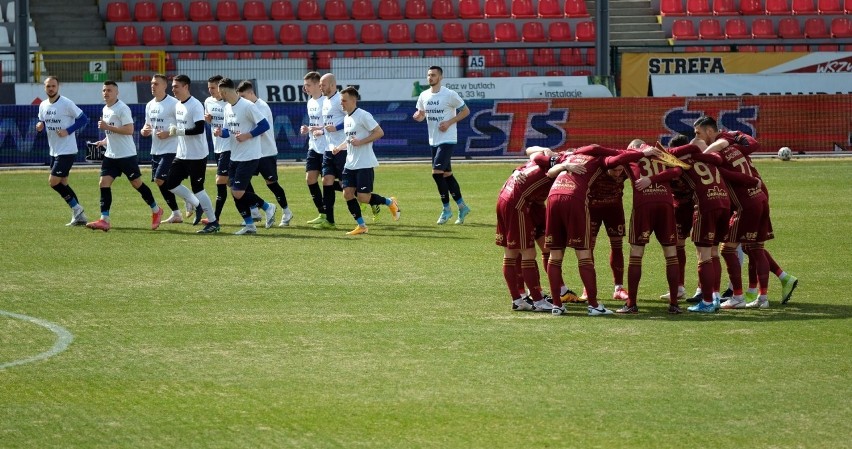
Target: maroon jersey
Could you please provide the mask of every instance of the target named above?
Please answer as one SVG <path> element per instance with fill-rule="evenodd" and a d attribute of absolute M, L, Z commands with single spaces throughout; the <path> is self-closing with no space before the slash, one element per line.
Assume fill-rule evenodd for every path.
<path fill-rule="evenodd" d="M 516 170 L 524 175 L 521 181 L 514 173 L 508 178 L 500 192 L 499 198 L 510 203 L 519 210 L 523 208 L 528 204 L 534 202 L 544 202 L 554 181 L 546 175 L 547 169 L 542 169 L 542 166 L 548 166 L 550 159 L 543 153 L 539 153 L 531 160 L 526 164 Z"/>
<path fill-rule="evenodd" d="M 633 207 L 635 208 L 654 203 L 664 203 L 673 204 L 673 198 L 669 181 L 682 175 L 682 170 L 679 168 L 668 168 L 661 161 L 642 155 L 636 162 L 632 162 L 629 167 L 628 173 L 632 181 L 633 189 Z M 636 189 L 635 182 L 642 177 L 647 177 L 652 181 L 650 185 L 642 190 Z M 640 151 L 634 151 L 641 155 Z"/>
<path fill-rule="evenodd" d="M 717 158 L 709 155 L 704 155 L 698 147 L 690 144 L 671 149 L 670 152 L 677 157 L 692 165 L 691 169 L 685 171 L 682 177 L 694 191 L 700 212 L 707 212 L 717 209 L 730 209 L 730 199 L 728 189 L 722 176 L 717 166 Z"/>
<path fill-rule="evenodd" d="M 685 175 L 675 178 L 670 181 L 670 186 L 672 190 L 673 199 L 673 203 L 676 208 L 693 204 L 694 195 L 694 191 L 690 185 L 685 180 Z"/>
<path fill-rule="evenodd" d="M 612 167 L 632 161 L 643 155 L 637 152 L 627 152 L 601 147 L 597 145 L 592 145 L 578 148 L 571 154 L 560 155 L 555 164 L 566 162 L 584 165 L 586 172 L 582 174 L 576 174 L 564 171 L 557 176 L 549 192 L 548 199 L 557 196 L 567 196 L 581 199 L 586 202 L 590 185 L 602 174 L 605 168 Z"/>
<path fill-rule="evenodd" d="M 716 140 L 724 139 L 729 142 L 730 146 L 735 146 L 739 149 L 741 153 L 747 156 L 759 150 L 761 145 L 752 137 L 739 131 L 723 131 L 717 135 Z"/>
<path fill-rule="evenodd" d="M 606 172 L 602 173 L 591 185 L 588 193 L 589 203 L 589 207 L 602 207 L 622 204 L 624 185 L 627 175 L 625 169 L 616 178 Z"/>
<path fill-rule="evenodd" d="M 735 144 L 731 144 L 716 155 L 723 176 L 728 183 L 732 203 L 734 208 L 741 210 L 749 203 L 753 201 L 765 201 L 768 197 L 761 187 L 755 187 L 757 181 L 749 182 L 749 178 L 759 178 L 758 172 L 754 167 L 749 157 L 740 150 L 740 145 Z"/>

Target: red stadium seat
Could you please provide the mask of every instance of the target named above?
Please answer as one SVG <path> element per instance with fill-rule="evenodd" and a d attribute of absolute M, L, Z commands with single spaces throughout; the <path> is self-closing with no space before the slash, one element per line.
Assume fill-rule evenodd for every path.
<path fill-rule="evenodd" d="M 351 23 L 341 23 L 335 25 L 333 33 L 334 35 L 334 42 L 338 44 L 355 44 L 359 43 L 356 31 L 354 25 Z"/>
<path fill-rule="evenodd" d="M 292 52 L 288 52 L 287 57 L 291 59 L 308 59 L 311 57 L 309 52 L 305 51 L 290 51 Z"/>
<path fill-rule="evenodd" d="M 227 0 L 223 1 L 219 1 L 216 8 L 216 14 L 217 20 L 222 21 L 240 21 L 241 19 L 239 11 L 239 7 L 235 1 L 231 0 Z"/>
<path fill-rule="evenodd" d="M 545 71 L 545 76 L 566 76 L 566 74 L 564 71 L 560 70 L 550 70 L 546 72 Z"/>
<path fill-rule="evenodd" d="M 485 18 L 509 18 L 510 14 L 508 8 L 506 4 L 506 0 L 485 0 Z"/>
<path fill-rule="evenodd" d="M 428 22 L 418 23 L 415 27 L 414 36 L 415 34 L 415 42 L 420 43 L 436 43 L 440 42 L 438 38 L 437 31 L 434 23 Z"/>
<path fill-rule="evenodd" d="M 244 25 L 240 23 L 241 24 L 230 24 L 225 27 L 225 43 L 228 45 L 249 45 L 248 31 Z"/>
<path fill-rule="evenodd" d="M 738 46 L 737 51 L 742 52 L 758 52 L 759 50 L 758 46 L 750 45 L 740 45 L 742 46 Z"/>
<path fill-rule="evenodd" d="M 723 45 L 721 46 L 712 46 L 710 51 L 715 52 L 729 52 L 730 50 L 730 46 Z"/>
<path fill-rule="evenodd" d="M 802 30 L 797 18 L 793 17 L 787 17 L 781 19 L 778 24 L 778 36 L 785 39 L 800 39 L 804 37 Z"/>
<path fill-rule="evenodd" d="M 721 16 L 735 15 L 739 15 L 739 10 L 734 3 L 734 0 L 713 0 L 713 11 L 714 15 Z"/>
<path fill-rule="evenodd" d="M 142 1 L 135 4 L 134 9 L 134 20 L 137 22 L 155 22 L 160 20 L 158 16 L 157 10 L 157 6 L 153 2 L 149 1 Z"/>
<path fill-rule="evenodd" d="M 326 70 L 331 68 L 331 60 L 337 56 L 336 52 L 332 51 L 319 51 L 317 53 L 316 68 Z"/>
<path fill-rule="evenodd" d="M 792 0 L 791 10 L 792 14 L 801 15 L 814 15 L 818 14 L 817 8 L 816 8 L 814 0 Z"/>
<path fill-rule="evenodd" d="M 184 9 L 183 4 L 177 1 L 167 1 L 162 4 L 162 21 L 186 21 L 187 19 Z"/>
<path fill-rule="evenodd" d="M 189 19 L 192 21 L 213 21 L 214 19 L 210 3 L 207 1 L 194 1 L 189 3 Z"/>
<path fill-rule="evenodd" d="M 405 3 L 405 17 L 408 19 L 427 19 L 430 17 L 427 9 L 425 0 L 407 0 Z"/>
<path fill-rule="evenodd" d="M 478 71 L 470 71 L 468 72 L 467 73 L 467 77 L 475 78 L 479 78 L 484 77 L 484 74 L 482 72 Z"/>
<path fill-rule="evenodd" d="M 554 48 L 538 48 L 533 50 L 533 64 L 537 66 L 553 66 L 557 65 L 556 54 Z"/>
<path fill-rule="evenodd" d="M 762 0 L 740 0 L 740 10 L 741 14 L 746 15 L 765 15 L 766 12 L 762 4 Z"/>
<path fill-rule="evenodd" d="M 503 70 L 495 70 L 497 71 L 492 71 L 490 75 L 492 77 L 511 77 L 511 73 L 507 71 Z"/>
<path fill-rule="evenodd" d="M 178 46 L 190 46 L 195 45 L 195 39 L 191 28 L 187 25 L 175 25 L 171 27 L 169 34 L 169 38 L 171 45 Z"/>
<path fill-rule="evenodd" d="M 160 25 L 148 25 L 143 27 L 142 36 L 142 43 L 146 46 L 166 46 L 167 44 L 164 28 Z"/>
<path fill-rule="evenodd" d="M 809 46 L 807 45 L 792 45 L 790 51 L 795 52 L 809 52 Z"/>
<path fill-rule="evenodd" d="M 308 25 L 307 30 L 307 43 L 313 45 L 322 45 L 331 44 L 331 39 L 327 25 L 323 23 L 319 24 L 312 24 Z"/>
<path fill-rule="evenodd" d="M 586 64 L 594 66 L 596 63 L 596 49 L 594 48 L 589 48 L 588 50 L 587 48 L 586 59 Z"/>
<path fill-rule="evenodd" d="M 352 18 L 356 20 L 375 20 L 376 18 L 375 11 L 371 0 L 354 0 L 352 4 Z"/>
<path fill-rule="evenodd" d="M 579 48 L 565 48 L 561 50 L 559 62 L 560 62 L 560 65 L 567 66 L 580 66 L 585 65 L 584 61 Z"/>
<path fill-rule="evenodd" d="M 512 16 L 515 18 L 537 18 L 537 13 L 535 9 L 531 0 L 513 0 L 512 5 Z"/>
<path fill-rule="evenodd" d="M 205 58 L 207 60 L 227 60 L 228 58 L 228 54 L 227 52 L 219 51 L 213 51 L 215 52 L 210 52 L 206 53 Z"/>
<path fill-rule="evenodd" d="M 268 20 L 269 18 L 267 15 L 265 6 L 264 2 L 257 0 L 248 0 L 243 5 L 243 16 L 246 20 L 251 21 L 255 21 Z"/>
<path fill-rule="evenodd" d="M 235 52 L 233 55 L 233 59 L 240 60 L 250 60 L 255 59 L 255 53 L 251 51 L 241 51 L 239 52 Z"/>
<path fill-rule="evenodd" d="M 679 40 L 697 40 L 699 37 L 691 20 L 685 19 L 678 19 L 673 21 L 672 26 L 672 38 Z"/>
<path fill-rule="evenodd" d="M 768 45 L 763 48 L 764 53 L 765 52 L 783 52 L 785 47 L 781 46 Z"/>
<path fill-rule="evenodd" d="M 441 40 L 446 43 L 460 43 L 467 42 L 464 31 L 463 25 L 459 22 L 447 22 L 442 27 Z"/>
<path fill-rule="evenodd" d="M 514 22 L 503 22 L 495 24 L 495 42 L 520 42 L 520 37 L 516 28 Z"/>
<path fill-rule="evenodd" d="M 571 73 L 572 76 L 591 76 L 593 75 L 592 71 L 585 69 L 580 69 L 582 70 L 577 70 Z"/>
<path fill-rule="evenodd" d="M 530 64 L 528 57 L 527 51 L 524 49 L 506 49 L 506 65 L 515 67 L 522 66 L 529 66 Z"/>
<path fill-rule="evenodd" d="M 685 46 L 682 51 L 686 53 L 702 53 L 706 51 L 706 48 L 703 46 Z"/>
<path fill-rule="evenodd" d="M 839 15 L 844 14 L 844 7 L 841 0 L 818 0 L 818 8 L 819 14 L 828 15 Z"/>
<path fill-rule="evenodd" d="M 766 0 L 766 13 L 769 15 L 790 15 L 791 11 L 788 0 Z"/>
<path fill-rule="evenodd" d="M 660 5 L 660 11 L 661 15 L 666 16 L 682 16 L 687 14 L 684 9 L 683 0 L 661 0 Z"/>
<path fill-rule="evenodd" d="M 446 56 L 446 52 L 443 50 L 427 50 L 423 53 L 425 57 L 442 57 Z"/>
<path fill-rule="evenodd" d="M 468 38 L 470 42 L 479 43 L 488 43 L 494 41 L 490 28 L 489 24 L 486 22 L 471 22 L 468 28 Z"/>
<path fill-rule="evenodd" d="M 324 16 L 326 20 L 349 20 L 350 18 L 347 8 L 346 3 L 342 0 L 326 0 L 324 8 Z"/>
<path fill-rule="evenodd" d="M 346 58 L 361 58 L 365 57 L 366 53 L 364 51 L 358 50 L 348 50 L 343 52 L 343 57 Z"/>
<path fill-rule="evenodd" d="M 283 24 L 279 30 L 279 42 L 284 45 L 300 45 L 304 44 L 304 39 L 301 30 L 300 25 L 296 24 Z"/>
<path fill-rule="evenodd" d="M 571 32 L 570 25 L 568 22 L 551 22 L 548 28 L 548 37 L 551 42 L 569 42 L 574 40 L 573 36 Z"/>
<path fill-rule="evenodd" d="M 482 11 L 480 7 L 480 0 L 460 0 L 459 5 L 459 17 L 462 19 L 481 19 L 484 17 Z"/>
<path fill-rule="evenodd" d="M 778 37 L 776 31 L 775 33 L 774 25 L 771 19 L 762 18 L 758 19 L 754 19 L 752 22 L 752 34 L 753 38 L 758 39 L 774 39 Z"/>
<path fill-rule="evenodd" d="M 852 14 L 852 0 L 845 0 L 844 5 L 845 5 L 844 8 L 846 14 Z M 847 50 L 849 50 L 848 46 L 846 49 Z"/>
<path fill-rule="evenodd" d="M 127 71 L 143 71 L 147 70 L 145 56 L 140 53 L 126 53 L 122 55 L 122 70 Z"/>
<path fill-rule="evenodd" d="M 591 21 L 585 21 L 577 24 L 575 29 L 576 37 L 577 42 L 594 42 L 596 38 L 595 22 Z"/>
<path fill-rule="evenodd" d="M 136 29 L 132 24 L 127 26 L 116 26 L 113 39 L 115 46 L 138 46 L 140 43 Z"/>
<path fill-rule="evenodd" d="M 805 21 L 804 28 L 804 33 L 807 38 L 826 39 L 831 37 L 827 24 L 821 17 L 817 17 L 813 18 L 810 18 Z"/>
<path fill-rule="evenodd" d="M 402 11 L 398 0 L 380 0 L 378 7 L 378 17 L 383 20 L 402 20 L 403 18 Z"/>
<path fill-rule="evenodd" d="M 479 55 L 484 56 L 485 64 L 486 67 L 497 67 L 505 65 L 502 59 L 502 51 L 498 49 L 483 49 L 479 51 Z"/>
<path fill-rule="evenodd" d="M 252 42 L 256 45 L 274 45 L 278 44 L 273 26 L 269 24 L 258 24 L 253 26 L 252 31 Z"/>
<path fill-rule="evenodd" d="M 539 76 L 538 72 L 533 70 L 524 70 L 526 71 L 522 71 L 518 72 L 517 76 L 522 77 L 532 77 Z"/>
<path fill-rule="evenodd" d="M 703 40 L 716 40 L 725 39 L 720 22 L 716 19 L 702 19 L 699 23 L 699 38 Z"/>
<path fill-rule="evenodd" d="M 419 58 L 421 53 L 417 50 L 400 50 L 397 55 L 399 57 L 415 57 Z"/>
<path fill-rule="evenodd" d="M 560 18 L 565 17 L 560 6 L 560 0 L 538 0 L 538 16 L 541 18 Z"/>
<path fill-rule="evenodd" d="M 221 37 L 220 31 L 217 25 L 202 25 L 198 27 L 198 44 L 208 46 L 217 45 L 221 46 L 223 43 Z"/>
<path fill-rule="evenodd" d="M 537 21 L 535 22 L 527 22 L 522 25 L 522 40 L 525 42 L 547 42 L 547 37 L 545 34 L 543 23 Z"/>
<path fill-rule="evenodd" d="M 565 16 L 571 18 L 585 18 L 590 17 L 586 7 L 585 0 L 566 0 L 565 5 Z"/>
<path fill-rule="evenodd" d="M 695 16 L 700 16 L 713 15 L 709 0 L 687 0 L 687 6 L 686 10 L 688 15 Z"/>
<path fill-rule="evenodd" d="M 295 20 L 295 15 L 293 9 L 292 3 L 288 0 L 276 0 L 271 3 L 270 8 L 270 16 L 272 20 Z"/>
<path fill-rule="evenodd" d="M 725 28 L 725 34 L 728 39 L 738 40 L 747 39 L 751 39 L 752 35 L 748 28 L 747 22 L 743 19 L 739 18 L 731 18 L 726 21 Z"/>
<path fill-rule="evenodd" d="M 381 25 L 377 23 L 370 23 L 362 25 L 360 32 L 361 36 L 361 42 L 367 44 L 378 44 L 385 43 L 385 39 L 383 31 Z"/>
<path fill-rule="evenodd" d="M 107 4 L 106 13 L 106 19 L 110 22 L 128 22 L 132 21 L 129 5 L 126 1 L 113 1 Z"/>
<path fill-rule="evenodd" d="M 388 50 L 375 50 L 371 52 L 370 57 L 385 58 L 389 58 L 392 56 L 390 51 Z"/>
<path fill-rule="evenodd" d="M 830 44 L 822 44 L 817 47 L 817 51 L 826 52 L 835 52 L 839 50 L 839 46 L 838 45 Z"/>
<path fill-rule="evenodd" d="M 412 38 L 410 29 L 407 23 L 393 23 L 388 26 L 388 42 L 396 44 L 408 43 L 412 43 Z"/>
<path fill-rule="evenodd" d="M 322 20 L 323 18 L 320 11 L 319 3 L 315 0 L 299 0 L 297 7 L 297 15 L 300 20 Z"/>
<path fill-rule="evenodd" d="M 838 38 L 847 38 L 852 37 L 852 22 L 849 18 L 845 17 L 839 18 L 834 18 L 831 23 L 831 33 L 833 37 Z"/>
<path fill-rule="evenodd" d="M 431 14 L 434 19 L 443 20 L 454 19 L 458 18 L 457 17 L 454 10 L 453 3 L 449 0 L 433 0 L 432 3 Z"/>

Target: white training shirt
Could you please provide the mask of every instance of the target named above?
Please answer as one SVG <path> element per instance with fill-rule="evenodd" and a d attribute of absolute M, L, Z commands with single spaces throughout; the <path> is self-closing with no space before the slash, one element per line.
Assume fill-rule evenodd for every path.
<path fill-rule="evenodd" d="M 323 126 L 332 125 L 336 126 L 342 123 L 346 114 L 341 105 L 341 95 L 337 91 L 332 97 L 328 97 L 323 100 L 321 108 L 323 119 Z M 343 130 L 330 132 L 324 129 L 325 141 L 325 151 L 330 151 L 335 147 L 344 142 L 345 138 L 345 134 Z"/>
<path fill-rule="evenodd" d="M 204 101 L 205 112 L 212 116 L 211 123 L 210 121 L 211 128 L 222 128 L 224 123 L 224 108 L 227 102 L 223 100 L 218 100 L 211 96 Z M 231 140 L 216 135 L 212 136 L 214 153 L 218 154 L 226 151 L 230 151 L 231 147 Z"/>
<path fill-rule="evenodd" d="M 277 144 L 275 138 L 275 133 L 273 121 L 273 116 L 270 106 L 263 100 L 259 98 L 254 104 L 269 123 L 270 129 L 259 136 L 261 148 L 261 157 L 268 157 L 273 156 L 277 157 L 278 153 Z"/>
<path fill-rule="evenodd" d="M 176 158 L 184 160 L 192 160 L 207 159 L 209 152 L 206 137 L 206 129 L 204 129 L 201 134 L 194 135 L 178 136 L 178 147 Z M 204 108 L 200 101 L 191 96 L 185 102 L 179 102 L 176 106 L 177 129 L 182 129 L 193 128 L 198 120 L 204 122 Z"/>
<path fill-rule="evenodd" d="M 136 155 L 137 151 L 132 134 L 128 135 L 119 134 L 106 130 L 106 146 L 105 157 L 116 159 L 131 157 Z M 134 124 L 130 109 L 123 101 L 118 100 L 111 106 L 104 106 L 102 112 L 102 120 L 111 126 L 120 128 L 128 124 Z"/>
<path fill-rule="evenodd" d="M 362 139 L 370 135 L 370 132 L 379 125 L 370 113 L 360 108 L 356 108 L 351 115 L 347 115 L 344 120 L 344 131 L 347 139 L 353 138 Z M 346 161 L 344 168 L 351 170 L 370 168 L 378 166 L 378 162 L 373 150 L 373 141 L 364 145 L 353 146 L 350 142 L 347 146 L 348 151 Z"/>
<path fill-rule="evenodd" d="M 154 98 L 147 103 L 145 111 L 146 117 L 145 123 L 152 129 L 152 133 L 151 137 L 152 141 L 150 154 L 155 155 L 169 154 L 177 152 L 178 140 L 177 136 L 173 136 L 161 139 L 155 134 L 162 131 L 168 131 L 171 125 L 176 125 L 175 107 L 179 102 L 174 96 L 166 95 L 163 100 L 159 101 Z"/>
<path fill-rule="evenodd" d="M 455 123 L 450 126 L 447 130 L 443 132 L 439 130 L 438 126 L 440 122 L 449 120 L 453 117 L 457 115 L 457 110 L 465 106 L 463 99 L 454 91 L 442 86 L 438 92 L 434 93 L 429 89 L 421 93 L 418 98 L 416 108 L 425 112 L 430 146 L 436 146 L 446 143 L 454 144 L 458 142 L 457 133 L 457 127 Z"/>
<path fill-rule="evenodd" d="M 65 137 L 60 137 L 56 132 L 59 130 L 66 129 L 72 126 L 78 116 L 82 114 L 82 110 L 74 104 L 74 101 L 60 95 L 54 104 L 48 100 L 42 101 L 39 105 L 38 120 L 44 123 L 44 129 L 47 134 L 50 156 L 54 156 L 76 154 L 78 151 L 76 139 L 76 132 L 72 133 Z"/>
<path fill-rule="evenodd" d="M 322 106 L 326 97 L 322 95 L 316 99 L 312 98 L 308 99 L 307 103 L 308 127 L 321 126 L 324 124 L 322 112 Z M 308 136 L 308 149 L 320 154 L 322 154 L 326 149 L 321 147 L 325 140 L 323 137 L 314 137 L 312 132 L 309 131 Z"/>
<path fill-rule="evenodd" d="M 246 161 L 260 159 L 261 155 L 261 141 L 260 136 L 251 138 L 243 142 L 238 142 L 235 136 L 239 133 L 249 134 L 257 125 L 261 121 L 265 118 L 256 105 L 240 97 L 234 105 L 226 104 L 224 111 L 225 125 L 230 134 L 228 138 L 232 140 L 231 161 Z"/>

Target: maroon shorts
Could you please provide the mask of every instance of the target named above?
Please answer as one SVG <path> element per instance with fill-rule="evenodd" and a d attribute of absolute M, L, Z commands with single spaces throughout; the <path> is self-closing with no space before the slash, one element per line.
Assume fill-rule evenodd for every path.
<path fill-rule="evenodd" d="M 727 233 L 730 217 L 730 209 L 715 209 L 708 211 L 703 211 L 699 209 L 694 213 L 695 221 L 691 237 L 696 247 L 705 247 L 717 245 L 724 240 Z"/>
<path fill-rule="evenodd" d="M 674 213 L 674 207 L 672 203 L 658 202 L 643 205 L 640 209 L 634 209 L 631 215 L 631 219 L 629 235 L 629 244 L 645 246 L 650 240 L 650 235 L 654 233 L 662 246 L 672 246 L 676 245 L 677 239 L 677 234 Z"/>
<path fill-rule="evenodd" d="M 603 206 L 593 207 L 589 208 L 591 230 L 592 236 L 597 236 L 599 229 L 603 226 L 606 232 L 609 237 L 623 237 L 625 234 L 625 217 L 622 203 Z"/>
<path fill-rule="evenodd" d="M 525 250 L 523 249 L 534 248 L 535 242 L 535 227 L 529 215 L 525 209 L 518 211 L 514 204 L 498 199 L 497 208 L 497 227 L 495 239 L 495 243 L 500 246 L 510 249 Z"/>
<path fill-rule="evenodd" d="M 734 243 L 743 243 L 764 242 L 773 238 L 769 216 L 769 206 L 767 201 L 760 201 L 759 202 L 749 203 L 744 210 L 737 210 L 732 213 L 729 223 L 729 230 L 724 240 L 725 242 Z"/>
<path fill-rule="evenodd" d="M 695 204 L 691 201 L 688 202 L 680 203 L 675 209 L 675 216 L 677 235 L 678 240 L 684 240 L 691 234 L 695 212 Z"/>
<path fill-rule="evenodd" d="M 546 248 L 563 251 L 567 246 L 575 249 L 590 249 L 590 234 L 589 212 L 584 198 L 581 199 L 560 195 L 548 199 L 546 218 Z"/>
<path fill-rule="evenodd" d="M 535 228 L 535 238 L 537 239 L 544 236 L 546 228 L 546 207 L 544 203 L 531 203 L 528 207 L 529 214 Z"/>

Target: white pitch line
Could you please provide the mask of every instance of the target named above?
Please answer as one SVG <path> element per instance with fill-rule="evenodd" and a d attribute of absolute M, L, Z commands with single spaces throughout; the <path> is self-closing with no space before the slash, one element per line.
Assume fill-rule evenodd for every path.
<path fill-rule="evenodd" d="M 0 315 L 29 322 L 44 327 L 58 336 L 56 341 L 51 349 L 31 357 L 0 364 L 0 370 L 29 363 L 43 360 L 63 352 L 70 344 L 73 340 L 73 335 L 65 328 L 56 324 L 37 318 L 0 310 Z"/>

